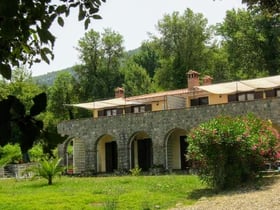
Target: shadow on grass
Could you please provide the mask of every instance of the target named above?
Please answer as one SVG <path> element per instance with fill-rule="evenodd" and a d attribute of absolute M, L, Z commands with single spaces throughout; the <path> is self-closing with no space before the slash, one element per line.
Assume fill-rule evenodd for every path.
<path fill-rule="evenodd" d="M 260 191 L 265 190 L 273 186 L 275 183 L 280 182 L 280 174 L 276 175 L 266 175 L 259 179 L 254 182 L 246 183 L 241 185 L 234 188 L 221 191 L 217 191 L 211 188 L 193 190 L 187 197 L 188 199 L 197 200 L 201 199 L 206 197 L 206 198 L 214 196 L 218 194 L 221 195 L 231 195 L 238 194 L 247 193 L 255 191 Z"/>

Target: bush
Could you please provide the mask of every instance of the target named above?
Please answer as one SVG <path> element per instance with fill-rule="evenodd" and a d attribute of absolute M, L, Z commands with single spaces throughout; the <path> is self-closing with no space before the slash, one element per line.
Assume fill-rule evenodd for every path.
<path fill-rule="evenodd" d="M 263 168 L 266 161 L 275 161 L 279 155 L 279 144 L 280 138 L 278 133 L 272 126 L 272 122 L 262 120 L 252 115 L 240 117 L 221 116 L 202 124 L 191 131 L 188 137 L 189 146 L 188 151 L 189 158 L 198 165 L 198 172 L 201 179 L 213 187 L 218 190 L 231 188 L 239 184 L 255 179 Z"/>
<path fill-rule="evenodd" d="M 10 144 L 8 144 L 3 147 L 0 146 L 0 167 L 4 167 L 6 164 L 13 163 L 18 163 L 21 159 L 22 157 L 20 147 L 18 144 L 14 145 Z"/>
<path fill-rule="evenodd" d="M 56 159 L 50 158 L 44 158 L 40 161 L 39 161 L 37 165 L 30 168 L 29 171 L 34 172 L 35 174 L 35 176 L 44 178 L 48 180 L 48 185 L 52 185 L 53 182 L 52 181 L 55 176 L 61 175 L 64 170 L 64 168 L 59 165 L 61 159 L 54 158 Z"/>

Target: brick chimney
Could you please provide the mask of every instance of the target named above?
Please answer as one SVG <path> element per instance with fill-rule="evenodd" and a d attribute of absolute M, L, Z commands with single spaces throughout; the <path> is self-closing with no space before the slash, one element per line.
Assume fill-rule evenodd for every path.
<path fill-rule="evenodd" d="M 187 73 L 187 77 L 188 87 L 189 90 L 193 89 L 195 86 L 199 86 L 199 73 L 193 70 L 189 70 Z"/>
<path fill-rule="evenodd" d="M 115 90 L 115 98 L 124 98 L 125 97 L 124 92 L 124 88 L 118 87 L 116 88 L 115 88 L 114 92 Z"/>
<path fill-rule="evenodd" d="M 211 85 L 213 80 L 214 79 L 210 76 L 206 75 L 203 79 L 203 85 Z"/>

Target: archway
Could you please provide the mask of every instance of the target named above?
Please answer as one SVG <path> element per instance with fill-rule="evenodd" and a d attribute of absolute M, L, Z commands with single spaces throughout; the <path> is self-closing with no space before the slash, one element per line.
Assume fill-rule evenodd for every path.
<path fill-rule="evenodd" d="M 152 141 L 150 137 L 145 132 L 141 131 L 140 132 L 136 132 L 131 138 L 130 145 L 131 150 L 130 148 L 131 153 L 130 156 L 130 167 L 133 168 L 138 167 L 142 169 L 142 171 L 148 171 L 152 166 Z"/>
<path fill-rule="evenodd" d="M 72 137 L 67 139 L 64 143 L 58 146 L 59 153 L 59 157 L 62 157 L 63 159 L 62 163 L 63 165 L 66 169 L 66 173 L 71 174 L 77 174 L 81 173 L 85 171 L 85 146 L 84 141 L 78 138 L 74 138 Z"/>
<path fill-rule="evenodd" d="M 117 147 L 117 143 L 113 138 L 112 136 L 106 134 L 99 138 L 99 139 L 97 142 L 97 172 L 105 172 L 109 173 L 112 172 L 118 168 L 118 158 Z"/>
<path fill-rule="evenodd" d="M 170 170 L 186 170 L 190 167 L 189 162 L 186 161 L 186 157 L 188 144 L 186 140 L 187 139 L 186 134 L 186 130 L 178 128 L 175 128 L 168 133 L 166 137 L 166 168 Z"/>

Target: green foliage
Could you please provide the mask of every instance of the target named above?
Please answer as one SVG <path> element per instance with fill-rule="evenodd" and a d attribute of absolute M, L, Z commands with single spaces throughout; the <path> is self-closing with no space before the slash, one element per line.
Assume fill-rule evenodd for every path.
<path fill-rule="evenodd" d="M 73 108 L 64 106 L 62 105 L 76 103 L 78 102 L 77 95 L 78 95 L 77 86 L 77 82 L 73 76 L 68 72 L 62 71 L 64 72 L 59 73 L 56 78 L 53 85 L 48 89 L 48 97 L 49 101 L 48 106 L 48 110 L 52 112 L 55 116 L 58 116 L 56 118 L 60 120 L 64 120 L 73 119 L 74 117 Z"/>
<path fill-rule="evenodd" d="M 119 70 L 121 58 L 124 56 L 123 37 L 119 34 L 109 29 L 105 29 L 103 33 L 100 33 L 93 30 L 88 31 L 83 38 L 80 39 L 77 50 L 79 51 L 82 65 L 77 66 L 75 70 L 77 74 L 79 82 L 80 88 L 80 101 L 91 101 L 96 98 L 98 99 L 110 97 L 114 96 L 114 91 L 113 91 L 116 87 L 120 86 L 122 82 L 121 75 Z"/>
<path fill-rule="evenodd" d="M 250 9 L 254 8 L 255 7 L 259 7 L 263 12 L 268 13 L 268 14 L 273 16 L 274 15 L 278 15 L 279 17 L 280 11 L 280 1 L 278 0 L 242 0 L 242 3 L 246 3 Z"/>
<path fill-rule="evenodd" d="M 196 162 L 198 165 L 199 174 L 202 180 L 214 187 L 216 190 L 231 188 L 241 183 L 253 180 L 257 177 L 259 171 L 264 168 L 265 161 L 274 161 L 279 155 L 280 137 L 276 130 L 272 126 L 270 122 L 262 120 L 252 115 L 247 115 L 249 116 L 237 117 L 221 116 L 202 124 L 198 127 L 192 130 L 188 136 L 189 148 L 188 147 L 189 158 Z"/>
<path fill-rule="evenodd" d="M 101 3 L 106 1 L 104 0 L 75 1 L 69 0 L 58 1 L 42 0 L 21 1 L 19 0 L 12 0 L 10 1 L 1 1 L 0 8 L 0 44 L 1 48 L 0 53 L 0 74 L 9 80 L 11 77 L 11 70 L 13 66 L 20 66 L 21 63 L 28 63 L 31 65 L 35 62 L 41 62 L 42 60 L 48 63 L 54 56 L 52 50 L 55 41 L 55 37 L 49 30 L 54 21 L 57 21 L 60 26 L 64 25 L 63 16 L 67 17 L 69 15 L 71 8 L 79 8 L 78 19 L 80 21 L 84 20 L 84 25 L 87 29 L 91 18 L 96 19 L 102 18 L 97 14 Z"/>
<path fill-rule="evenodd" d="M 131 60 L 127 60 L 120 70 L 124 76 L 124 81 L 123 86 L 125 90 L 126 94 L 126 96 L 132 96 L 150 93 L 152 89 L 152 85 L 151 80 L 146 70 Z"/>
<path fill-rule="evenodd" d="M 142 169 L 137 166 L 138 167 L 136 167 L 132 169 L 130 169 L 130 172 L 132 176 L 139 176 L 141 173 Z"/>
<path fill-rule="evenodd" d="M 238 9 L 240 10 L 233 10 L 227 11 L 227 13 L 223 23 L 219 24 L 217 30 L 219 35 L 221 35 L 223 39 L 222 45 L 225 49 L 227 53 L 229 70 L 230 77 L 233 79 L 240 79 L 253 78 L 266 75 L 275 75 L 279 73 L 280 65 L 279 53 L 280 51 L 280 42 L 279 37 L 280 33 L 278 21 L 280 17 L 267 17 L 256 9 L 249 11 Z"/>
<path fill-rule="evenodd" d="M 64 168 L 59 165 L 61 159 L 53 158 L 43 158 L 37 163 L 39 164 L 29 169 L 30 171 L 34 172 L 35 176 L 44 178 L 48 180 L 48 185 L 52 185 L 53 181 L 53 178 L 56 176 L 61 175 L 61 174 L 64 170 Z"/>
<path fill-rule="evenodd" d="M 43 149 L 42 144 L 38 143 L 36 144 L 28 151 L 30 156 L 30 160 L 33 162 L 36 162 L 42 159 L 45 155 L 43 152 Z"/>
<path fill-rule="evenodd" d="M 157 28 L 161 36 L 158 40 L 161 48 L 161 55 L 160 70 L 156 74 L 164 75 L 170 83 L 160 83 L 167 80 L 161 80 L 162 76 L 157 75 L 154 79 L 158 79 L 157 84 L 164 89 L 171 89 L 186 88 L 186 80 L 185 75 L 188 70 L 195 69 L 201 72 L 205 69 L 207 69 L 205 65 L 208 58 L 206 49 L 206 45 L 209 41 L 212 33 L 211 28 L 207 27 L 207 19 L 205 19 L 201 13 L 195 13 L 190 9 L 186 9 L 182 15 L 177 12 L 174 12 L 170 15 L 164 15 L 163 19 L 158 22 Z"/>
<path fill-rule="evenodd" d="M 160 56 L 159 45 L 156 40 L 152 40 L 154 41 L 146 41 L 142 43 L 140 48 L 138 48 L 136 52 L 132 56 L 132 60 L 140 66 L 145 69 L 150 77 L 151 78 L 153 78 L 156 70 L 159 67 L 160 63 Z"/>
<path fill-rule="evenodd" d="M 9 163 L 16 163 L 20 161 L 22 157 L 21 154 L 20 148 L 18 144 L 15 145 L 7 144 L 6 145 L 2 147 L 0 145 L 0 167 L 2 167 Z"/>

